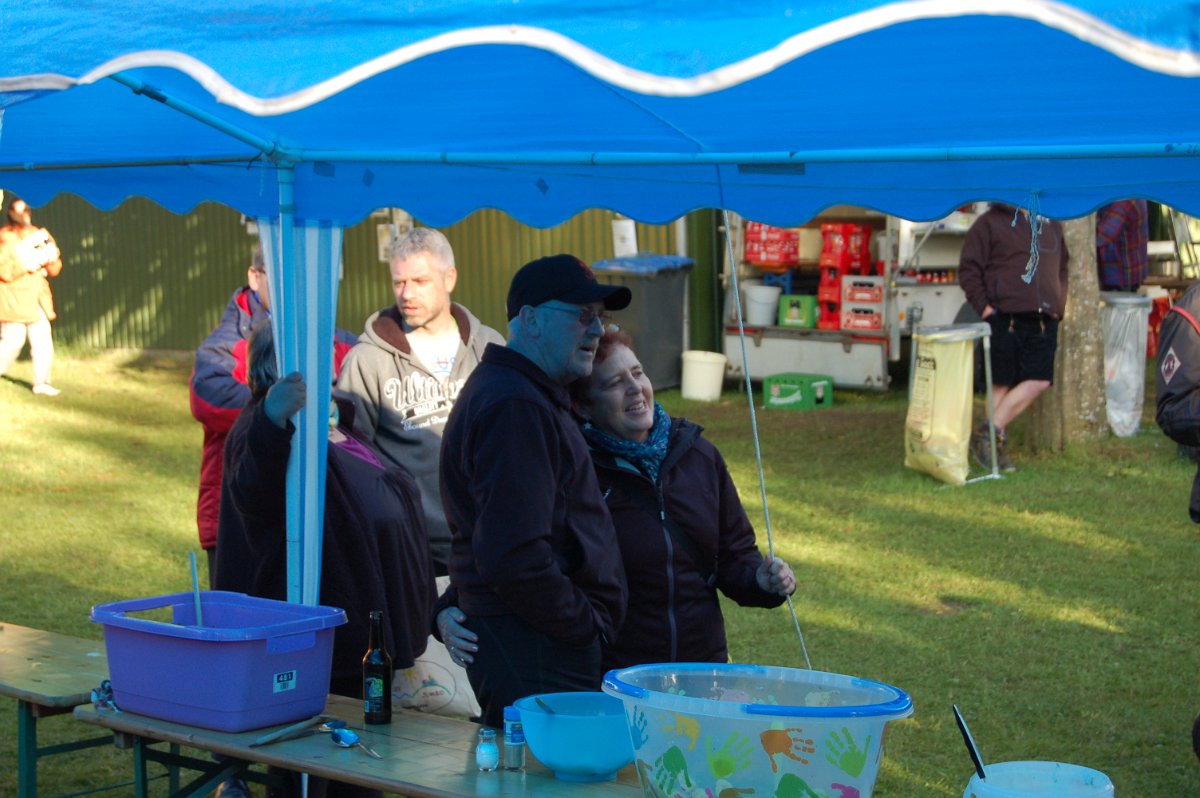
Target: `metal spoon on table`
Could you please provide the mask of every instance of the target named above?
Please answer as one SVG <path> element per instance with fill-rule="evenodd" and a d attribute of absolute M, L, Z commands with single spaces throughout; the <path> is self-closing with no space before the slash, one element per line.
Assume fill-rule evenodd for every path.
<path fill-rule="evenodd" d="M 376 759 L 382 760 L 384 758 L 373 749 L 362 742 L 358 734 L 352 730 L 347 728 L 333 728 L 331 731 L 331 739 L 339 746 L 345 748 L 350 748 L 357 747 L 361 748 L 369 755 Z"/>

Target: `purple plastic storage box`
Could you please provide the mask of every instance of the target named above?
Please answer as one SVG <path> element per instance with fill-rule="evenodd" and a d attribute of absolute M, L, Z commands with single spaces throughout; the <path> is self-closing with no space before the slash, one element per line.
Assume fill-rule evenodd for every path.
<path fill-rule="evenodd" d="M 347 622 L 343 609 L 295 604 L 222 591 L 203 591 L 200 595 L 203 627 L 195 625 L 194 594 L 182 593 L 96 605 L 90 619 L 103 625 L 114 701 L 121 710 L 220 731 L 237 732 L 298 720 L 323 711 L 329 687 L 334 628 Z M 136 612 L 164 615 L 169 607 L 172 621 L 135 616 Z"/>

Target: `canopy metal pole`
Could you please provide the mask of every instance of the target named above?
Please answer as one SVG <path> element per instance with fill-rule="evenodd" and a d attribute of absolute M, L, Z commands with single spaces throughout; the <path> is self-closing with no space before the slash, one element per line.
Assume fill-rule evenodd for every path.
<path fill-rule="evenodd" d="M 282 278 L 268 288 L 271 292 L 272 318 L 275 325 L 275 352 L 278 375 L 280 379 L 300 365 L 295 336 L 289 333 L 295 330 L 294 314 L 297 308 L 296 299 L 286 288 L 294 286 L 295 253 L 294 232 L 295 227 L 294 180 L 294 167 L 285 163 L 278 171 L 279 220 L 279 234 L 276 251 L 279 264 L 278 273 Z M 297 446 L 303 447 L 304 418 L 308 410 L 302 407 L 296 421 L 296 427 L 301 433 L 299 442 L 294 440 L 286 471 L 287 519 L 287 593 L 289 602 L 300 603 L 304 600 L 303 579 L 304 569 L 303 530 L 304 514 L 300 502 L 301 458 L 296 456 Z"/>
<path fill-rule="evenodd" d="M 114 73 L 110 78 L 134 91 L 255 148 L 276 164 L 279 202 L 279 238 L 275 248 L 277 264 L 270 287 L 277 370 L 280 378 L 293 371 L 307 371 L 311 380 L 314 370 L 301 363 L 296 332 L 302 297 L 296 286 L 303 283 L 295 269 L 295 157 L 275 143 L 241 128 L 124 73 Z M 289 457 L 286 476 L 287 552 L 287 595 L 290 602 L 318 601 L 322 521 L 321 505 L 324 497 L 319 489 L 325 463 L 323 457 L 300 456 L 297 452 L 307 452 L 313 432 L 309 416 L 312 409 L 305 406 L 297 415 L 296 426 L 300 433 Z M 311 580 L 305 580 L 305 560 L 316 558 Z M 305 551 L 305 540 L 310 542 L 309 551 Z"/>
<path fill-rule="evenodd" d="M 725 231 L 726 252 L 730 266 L 732 295 L 732 303 L 735 310 L 742 361 L 743 380 L 748 402 L 751 425 L 751 430 L 754 447 L 769 555 L 773 560 L 775 556 L 773 534 L 765 483 L 765 474 L 762 462 L 762 454 L 755 408 L 753 387 L 749 373 L 749 364 L 745 340 L 745 330 L 739 290 L 738 265 L 735 260 L 731 232 L 732 228 L 729 209 L 722 209 L 722 215 Z M 811 671 L 812 667 L 803 633 L 799 623 L 792 595 L 787 595 L 786 600 L 799 641 L 806 668 Z"/>
<path fill-rule="evenodd" d="M 206 125 L 220 131 L 261 151 L 269 158 L 296 161 L 286 150 L 280 147 L 274 142 L 254 134 L 215 116 L 191 104 L 168 95 L 155 87 L 118 71 L 108 77 L 132 90 L 136 93 L 157 101 Z"/>
<path fill-rule="evenodd" d="M 1103 159 L 1120 158 L 1200 158 L 1200 145 L 1172 143 L 1150 144 L 1111 144 L 1099 145 L 1061 145 L 905 148 L 866 148 L 761 152 L 631 152 L 569 151 L 535 153 L 520 151 L 472 151 L 468 152 L 323 150 L 303 149 L 289 151 L 288 157 L 300 161 L 473 164 L 528 165 L 760 165 L 802 168 L 805 163 L 910 163 L 997 160 Z"/>

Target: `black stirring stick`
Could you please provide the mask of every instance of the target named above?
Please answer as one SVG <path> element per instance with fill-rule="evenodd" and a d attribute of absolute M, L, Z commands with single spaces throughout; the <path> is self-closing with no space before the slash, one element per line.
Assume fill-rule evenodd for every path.
<path fill-rule="evenodd" d="M 981 780 L 986 780 L 986 775 L 980 754 L 968 729 L 966 723 L 957 706 L 952 704 L 953 709 L 956 721 L 977 773 Z"/>

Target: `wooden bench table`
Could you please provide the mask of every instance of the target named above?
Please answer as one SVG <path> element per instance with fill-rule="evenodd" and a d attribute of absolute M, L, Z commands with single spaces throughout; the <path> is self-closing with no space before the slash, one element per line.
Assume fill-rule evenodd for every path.
<path fill-rule="evenodd" d="M 390 725 L 364 726 L 361 701 L 330 695 L 324 714 L 344 720 L 383 758 L 377 761 L 360 748 L 340 748 L 324 733 L 253 747 L 249 744 L 280 725 L 241 733 L 224 733 L 83 704 L 75 709 L 75 718 L 129 737 L 134 751 L 137 798 L 145 798 L 145 764 L 148 759 L 170 765 L 171 754 L 148 747 L 150 743 L 164 741 L 225 756 L 221 762 L 175 756 L 174 764 L 201 773 L 177 792 L 174 797 L 201 796 L 227 777 L 244 774 L 253 763 L 271 765 L 416 798 L 457 798 L 499 796 L 506 798 L 642 798 L 634 766 L 623 768 L 615 781 L 586 784 L 559 781 L 529 754 L 525 772 L 478 772 L 473 758 L 478 726 L 467 721 L 403 710 L 395 711 Z"/>
<path fill-rule="evenodd" d="M 90 691 L 108 677 L 108 666 L 103 643 L 3 622 L 0 626 L 0 695 L 18 700 L 18 798 L 37 798 L 37 761 L 43 757 L 100 745 L 111 742 L 111 735 L 42 747 L 38 747 L 37 724 L 39 718 L 71 712 L 78 705 L 90 703 Z"/>

